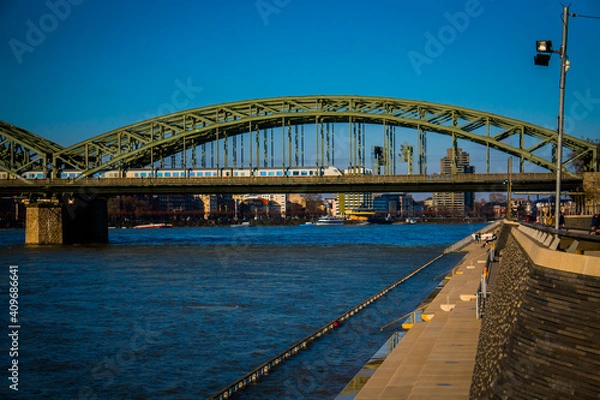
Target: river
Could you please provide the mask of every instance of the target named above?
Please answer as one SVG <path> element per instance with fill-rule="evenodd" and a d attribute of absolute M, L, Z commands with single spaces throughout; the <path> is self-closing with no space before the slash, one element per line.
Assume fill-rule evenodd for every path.
<path fill-rule="evenodd" d="M 446 247 L 484 226 L 480 224 L 433 225 L 434 224 L 405 225 L 186 228 L 137 230 L 133 229 L 111 229 L 109 245 L 50 247 L 24 247 L 24 231 L 0 231 L 1 288 L 3 308 L 2 370 L 8 378 L 10 364 L 17 358 L 19 397 L 61 399 L 154 398 L 189 399 L 205 398 L 434 257 Z M 447 255 L 290 360 L 254 386 L 240 393 L 239 399 L 333 399 L 394 331 L 402 328 L 398 324 L 380 332 L 380 327 L 415 308 L 438 284 L 442 276 L 463 257 L 456 253 Z M 18 265 L 18 357 L 10 356 L 9 275 L 9 266 Z M 10 381 L 3 377 L 0 398 L 11 392 Z"/>

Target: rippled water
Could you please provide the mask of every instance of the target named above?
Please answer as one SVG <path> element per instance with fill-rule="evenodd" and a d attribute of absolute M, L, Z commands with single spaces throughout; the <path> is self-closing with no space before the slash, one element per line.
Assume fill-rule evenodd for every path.
<path fill-rule="evenodd" d="M 23 398 L 83 399 L 134 398 L 205 398 L 442 252 L 443 248 L 474 232 L 482 225 L 416 225 L 318 227 L 314 226 L 237 228 L 182 228 L 147 230 L 110 230 L 110 245 L 57 247 L 25 247 L 23 231 L 0 231 L 0 248 L 3 319 L 2 330 L 8 334 L 8 265 L 19 265 L 19 395 Z M 399 325 L 380 332 L 379 327 L 415 308 L 436 286 L 441 274 L 453 267 L 463 255 L 457 254 L 446 256 L 289 361 L 238 397 L 248 399 L 333 399 Z M 5 350 L 2 355 L 2 370 L 6 371 L 11 360 Z M 6 335 L 2 333 L 4 350 L 11 346 Z M 0 394 L 9 393 L 6 376 Z"/>

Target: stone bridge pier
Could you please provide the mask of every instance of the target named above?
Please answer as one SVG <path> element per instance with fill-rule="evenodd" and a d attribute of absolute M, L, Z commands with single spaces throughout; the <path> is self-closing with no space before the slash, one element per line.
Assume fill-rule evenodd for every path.
<path fill-rule="evenodd" d="M 107 203 L 106 199 L 100 198 L 87 199 L 72 195 L 63 195 L 60 199 L 42 200 L 29 203 L 26 209 L 26 231 L 25 244 L 30 245 L 64 245 L 75 244 L 108 243 L 108 224 Z"/>

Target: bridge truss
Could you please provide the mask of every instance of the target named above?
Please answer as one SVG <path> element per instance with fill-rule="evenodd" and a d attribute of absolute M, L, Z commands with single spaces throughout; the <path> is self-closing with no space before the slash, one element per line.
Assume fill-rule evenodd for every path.
<path fill-rule="evenodd" d="M 18 127 L 14 126 L 0 120 L 0 171 L 19 177 L 24 171 L 35 170 L 47 171 L 51 168 L 54 154 L 60 153 L 64 148 L 57 144 Z"/>
<path fill-rule="evenodd" d="M 3 123 L 0 132 L 2 158 L 1 169 L 15 173 L 27 169 L 76 169 L 82 171 L 84 177 L 106 170 L 140 168 L 251 167 L 274 166 L 274 153 L 283 167 L 304 166 L 306 154 L 305 141 L 311 136 L 310 165 L 325 166 L 335 163 L 335 128 L 346 123 L 349 138 L 344 150 L 349 154 L 349 166 L 366 166 L 366 124 L 383 125 L 383 144 L 380 149 L 385 168 L 384 174 L 394 173 L 393 166 L 397 157 L 396 128 L 411 128 L 418 132 L 417 166 L 419 174 L 425 174 L 427 167 L 427 133 L 431 132 L 452 137 L 452 156 L 456 157 L 459 139 L 482 145 L 486 153 L 486 172 L 490 173 L 490 150 L 495 149 L 520 159 L 520 172 L 524 172 L 526 161 L 554 172 L 556 168 L 557 135 L 555 131 L 521 121 L 480 111 L 441 104 L 381 97 L 349 96 L 303 96 L 270 98 L 227 103 L 193 109 L 158 117 L 120 128 L 65 148 Z M 577 160 L 590 169 L 596 169 L 596 145 L 570 136 L 564 136 L 563 145 L 570 158 L 563 161 L 565 166 Z M 548 148 L 552 148 L 552 157 L 542 155 Z M 310 124 L 315 127 L 305 131 Z"/>

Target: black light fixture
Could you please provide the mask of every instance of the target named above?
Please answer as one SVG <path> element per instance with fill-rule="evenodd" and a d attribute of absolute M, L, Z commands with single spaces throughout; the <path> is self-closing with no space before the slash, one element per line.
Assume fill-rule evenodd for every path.
<path fill-rule="evenodd" d="M 548 54 L 536 54 L 534 57 L 534 64 L 540 66 L 548 66 L 551 56 Z"/>

